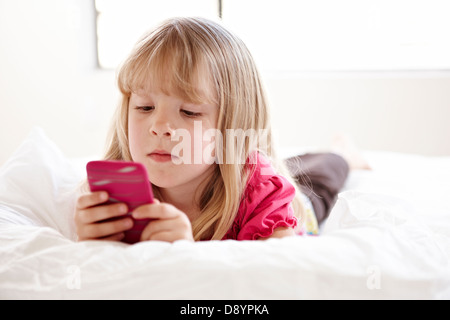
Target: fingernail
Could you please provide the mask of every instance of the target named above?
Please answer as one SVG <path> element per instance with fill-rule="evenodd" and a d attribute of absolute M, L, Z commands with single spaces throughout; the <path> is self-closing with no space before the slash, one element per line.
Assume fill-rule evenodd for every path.
<path fill-rule="evenodd" d="M 133 221 L 130 219 L 126 219 L 124 223 L 124 226 L 127 228 L 131 228 L 133 224 Z"/>
<path fill-rule="evenodd" d="M 119 209 L 121 213 L 125 214 L 126 212 L 127 214 L 127 209 L 126 205 L 121 205 Z"/>

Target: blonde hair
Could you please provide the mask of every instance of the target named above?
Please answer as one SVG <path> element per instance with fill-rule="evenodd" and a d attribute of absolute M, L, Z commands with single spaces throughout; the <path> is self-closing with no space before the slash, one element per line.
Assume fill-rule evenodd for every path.
<path fill-rule="evenodd" d="M 206 68 L 215 92 L 215 97 L 207 97 L 218 105 L 219 113 L 217 128 L 223 135 L 223 147 L 215 151 L 222 152 L 223 157 L 228 159 L 216 165 L 214 172 L 204 187 L 199 205 L 202 214 L 192 223 L 194 240 L 221 240 L 231 227 L 239 208 L 248 177 L 252 174 L 251 167 L 240 159 L 248 159 L 258 148 L 259 133 L 264 129 L 266 145 L 265 152 L 270 158 L 275 169 L 293 182 L 283 164 L 276 159 L 272 145 L 268 106 L 262 82 L 250 52 L 242 41 L 217 23 L 201 18 L 175 18 L 166 21 L 141 39 L 121 67 L 118 74 L 118 85 L 122 95 L 122 100 L 114 117 L 105 159 L 132 161 L 128 143 L 128 104 L 131 93 L 148 85 L 169 84 L 160 90 L 176 95 L 191 102 L 200 102 L 206 98 L 197 85 L 200 79 L 199 68 Z M 256 136 L 235 140 L 232 153 L 225 138 L 227 129 L 255 130 Z M 298 217 L 302 217 L 303 208 L 298 192 L 292 204 Z M 159 190 L 153 186 L 156 195 Z"/>

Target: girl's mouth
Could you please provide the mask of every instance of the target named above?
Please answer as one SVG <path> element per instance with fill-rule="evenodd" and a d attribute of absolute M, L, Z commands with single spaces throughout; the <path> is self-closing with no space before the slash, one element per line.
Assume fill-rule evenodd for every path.
<path fill-rule="evenodd" d="M 174 156 L 169 152 L 162 150 L 154 150 L 154 151 L 148 154 L 147 156 L 151 159 L 156 162 L 167 162 L 171 161 L 175 158 L 177 158 L 178 157 Z"/>

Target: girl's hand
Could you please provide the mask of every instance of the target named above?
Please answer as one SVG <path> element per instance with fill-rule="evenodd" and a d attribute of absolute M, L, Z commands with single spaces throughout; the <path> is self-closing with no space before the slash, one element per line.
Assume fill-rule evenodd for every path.
<path fill-rule="evenodd" d="M 146 219 L 144 218 L 156 219 L 149 222 L 141 234 L 141 241 L 152 240 L 157 240 L 171 242 L 182 239 L 187 240 L 194 241 L 192 231 L 192 227 L 189 219 L 186 214 L 172 205 L 165 203 L 161 203 L 155 199 L 154 203 L 138 207 L 132 214 L 134 219 Z"/>
<path fill-rule="evenodd" d="M 107 192 L 101 191 L 82 195 L 78 198 L 76 206 L 75 217 L 76 231 L 78 236 L 78 240 L 88 240 L 92 239 L 113 240 L 121 241 L 124 237 L 124 231 L 132 228 L 133 224 L 133 220 L 129 217 L 119 218 L 126 214 L 128 210 L 126 205 L 122 203 L 100 205 L 108 200 L 108 196 Z M 111 218 L 118 218 L 113 220 L 106 220 Z"/>

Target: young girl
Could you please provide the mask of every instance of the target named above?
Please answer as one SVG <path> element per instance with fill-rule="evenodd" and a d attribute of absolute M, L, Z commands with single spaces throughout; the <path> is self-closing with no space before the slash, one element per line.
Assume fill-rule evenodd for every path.
<path fill-rule="evenodd" d="M 123 98 L 117 110 L 105 159 L 141 162 L 146 167 L 156 199 L 155 203 L 141 206 L 131 214 L 135 219 L 152 218 L 141 235 L 141 241 L 150 240 L 174 241 L 182 239 L 191 240 L 216 240 L 227 239 L 248 240 L 290 236 L 298 233 L 317 232 L 317 223 L 313 211 L 317 206 L 322 220 L 330 209 L 320 207 L 324 202 L 330 204 L 337 191 L 324 187 L 326 197 L 308 187 L 314 187 L 314 180 L 302 187 L 309 199 L 298 190 L 283 163 L 277 160 L 273 149 L 267 102 L 257 69 L 249 52 L 241 40 L 215 22 L 199 18 L 178 18 L 167 21 L 141 39 L 119 71 L 118 84 Z M 108 198 L 106 192 L 88 192 L 78 198 L 75 217 L 79 240 L 90 239 L 121 240 L 133 224 L 125 204 L 104 204 Z M 342 175 L 337 178 L 332 174 L 324 180 L 337 181 L 337 189 L 345 182 L 348 168 L 341 157 L 326 155 L 312 155 L 318 165 L 304 157 L 289 159 L 287 163 L 298 182 L 309 181 L 303 175 L 320 168 L 327 158 L 333 161 L 327 165 L 342 167 Z M 309 168 L 298 170 L 298 159 L 314 164 Z"/>

